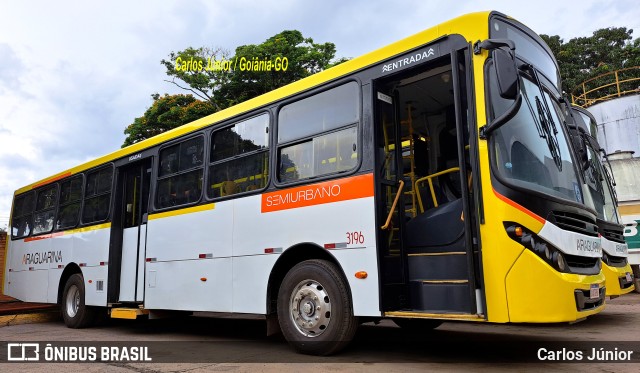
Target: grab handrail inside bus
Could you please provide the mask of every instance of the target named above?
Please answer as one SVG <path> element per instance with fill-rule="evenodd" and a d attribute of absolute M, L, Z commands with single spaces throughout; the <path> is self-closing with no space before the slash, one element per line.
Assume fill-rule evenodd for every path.
<path fill-rule="evenodd" d="M 392 216 L 395 209 L 401 193 L 403 189 L 404 185 L 404 181 L 400 179 L 398 190 L 395 198 L 392 205 L 385 223 L 380 229 L 385 230 L 389 228 L 391 221 Z"/>

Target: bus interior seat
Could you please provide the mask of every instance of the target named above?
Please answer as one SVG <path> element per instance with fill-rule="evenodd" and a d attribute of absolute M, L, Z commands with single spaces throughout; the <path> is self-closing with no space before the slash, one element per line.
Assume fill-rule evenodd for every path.
<path fill-rule="evenodd" d="M 223 181 L 221 187 L 220 192 L 220 196 L 228 196 L 237 193 L 237 186 L 235 182 L 233 181 Z"/>
<path fill-rule="evenodd" d="M 424 212 L 432 209 L 436 207 L 433 200 L 429 187 L 424 183 L 422 187 L 416 189 L 419 194 L 424 208 Z M 435 196 L 438 203 L 440 205 L 449 201 L 447 194 L 443 189 L 440 184 L 440 183 L 437 177 L 434 181 L 433 186 Z M 422 214 L 422 211 L 418 211 L 418 214 Z"/>
<path fill-rule="evenodd" d="M 463 209 L 462 197 L 455 200 L 444 203 L 435 208 L 430 209 L 419 215 L 407 222 L 406 227 L 408 248 L 409 252 L 414 251 L 426 252 L 464 251 L 464 222 L 461 218 Z"/>

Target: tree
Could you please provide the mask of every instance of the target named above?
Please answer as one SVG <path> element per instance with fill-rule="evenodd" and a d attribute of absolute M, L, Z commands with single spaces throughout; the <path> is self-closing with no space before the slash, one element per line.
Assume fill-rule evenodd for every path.
<path fill-rule="evenodd" d="M 573 38 L 566 42 L 557 35 L 552 36 L 540 35 L 549 46 L 556 57 L 560 67 L 560 72 L 563 83 L 563 90 L 569 94 L 575 91 L 581 83 L 588 79 L 604 73 L 614 71 L 622 68 L 640 65 L 640 38 L 632 40 L 633 30 L 625 27 L 610 27 L 594 31 L 592 36 Z"/>
<path fill-rule="evenodd" d="M 206 47 L 196 48 L 189 47 L 184 50 L 177 52 L 170 52 L 168 61 L 164 59 L 160 62 L 166 67 L 166 74 L 172 79 L 167 81 L 174 84 L 180 88 L 189 91 L 203 100 L 209 101 L 218 111 L 224 108 L 217 98 L 216 92 L 224 85 L 229 82 L 229 75 L 227 71 L 220 69 L 208 69 L 209 61 L 230 61 L 229 56 L 229 52 L 221 48 L 210 48 Z"/>
<path fill-rule="evenodd" d="M 275 35 L 258 45 L 251 44 L 237 47 L 233 56 L 221 48 L 190 48 L 177 52 L 171 52 L 167 60 L 163 59 L 161 63 L 165 66 L 167 75 L 172 78 L 171 82 L 180 88 L 188 90 L 202 99 L 210 101 L 217 110 L 237 104 L 316 73 L 345 60 L 344 58 L 332 63 L 336 51 L 335 44 L 329 42 L 320 44 L 314 43 L 313 39 L 304 37 L 299 30 L 286 30 Z M 264 62 L 272 62 L 272 68 L 267 71 L 246 68 L 247 62 L 252 68 L 255 62 Z M 278 60 L 282 63 L 283 58 L 287 59 L 286 69 L 277 69 L 275 65 Z M 206 69 L 215 61 L 222 62 L 219 69 Z"/>
<path fill-rule="evenodd" d="M 126 138 L 122 147 L 130 145 L 205 116 L 268 92 L 348 60 L 343 57 L 332 62 L 336 51 L 335 45 L 329 42 L 321 44 L 314 43 L 313 39 L 303 37 L 302 33 L 296 30 L 286 30 L 271 37 L 261 44 L 255 45 L 245 45 L 237 47 L 233 56 L 224 48 L 190 47 L 178 52 L 171 52 L 167 58 L 160 61 L 165 66 L 169 81 L 182 89 L 189 91 L 189 95 L 152 95 L 154 102 L 142 117 L 136 118 L 124 131 Z M 251 66 L 262 61 L 281 64 L 277 70 L 275 65 L 269 71 L 250 69 L 246 68 L 247 63 Z M 286 57 L 286 69 L 282 62 Z"/>
<path fill-rule="evenodd" d="M 145 139 L 149 138 L 200 118 L 215 112 L 215 107 L 208 101 L 202 101 L 198 100 L 192 95 L 186 95 L 182 94 L 161 96 L 157 93 L 152 95 L 153 103 L 145 112 L 143 116 L 136 118 L 124 131 L 126 137 L 122 147 L 134 144 Z"/>

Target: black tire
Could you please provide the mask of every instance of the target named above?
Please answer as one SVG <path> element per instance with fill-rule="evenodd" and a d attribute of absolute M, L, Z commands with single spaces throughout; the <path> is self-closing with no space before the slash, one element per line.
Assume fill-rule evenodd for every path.
<path fill-rule="evenodd" d="M 395 318 L 391 320 L 393 320 L 395 324 L 404 329 L 417 333 L 422 333 L 430 331 L 440 326 L 444 321 L 429 319 L 423 319 L 401 318 Z"/>
<path fill-rule="evenodd" d="M 72 328 L 83 328 L 89 326 L 94 322 L 96 314 L 95 308 L 85 305 L 85 290 L 83 278 L 81 274 L 73 274 L 67 281 L 64 288 L 61 304 L 62 313 L 64 321 L 67 327 Z"/>
<path fill-rule="evenodd" d="M 293 348 L 302 353 L 316 355 L 329 355 L 337 352 L 345 347 L 352 339 L 358 327 L 358 320 L 353 314 L 353 309 L 348 284 L 334 264 L 325 260 L 307 260 L 296 265 L 285 276 L 278 292 L 278 317 L 280 326 L 285 338 Z"/>

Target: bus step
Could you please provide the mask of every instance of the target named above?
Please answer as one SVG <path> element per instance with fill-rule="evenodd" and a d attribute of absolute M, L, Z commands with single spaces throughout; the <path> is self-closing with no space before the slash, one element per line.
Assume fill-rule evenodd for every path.
<path fill-rule="evenodd" d="M 410 283 L 411 304 L 412 308 L 419 310 L 438 312 L 469 312 L 476 309 L 472 305 L 472 300 L 470 296 L 470 283 L 466 280 L 427 281 L 419 280 L 417 281 L 413 280 Z"/>
<path fill-rule="evenodd" d="M 148 315 L 149 311 L 144 309 L 136 308 L 112 308 L 111 311 L 111 318 L 122 319 L 135 319 L 139 316 L 144 315 Z"/>
<path fill-rule="evenodd" d="M 383 316 L 388 317 L 416 318 L 433 319 L 448 320 L 467 321 L 487 321 L 482 315 L 472 314 L 464 312 L 431 313 L 423 311 L 417 310 L 401 310 L 399 311 L 393 311 L 385 312 Z"/>
<path fill-rule="evenodd" d="M 416 253 L 408 254 L 408 271 L 410 280 L 452 280 L 456 279 L 467 278 L 468 274 L 468 270 L 467 257 L 465 252 L 459 252 Z"/>

